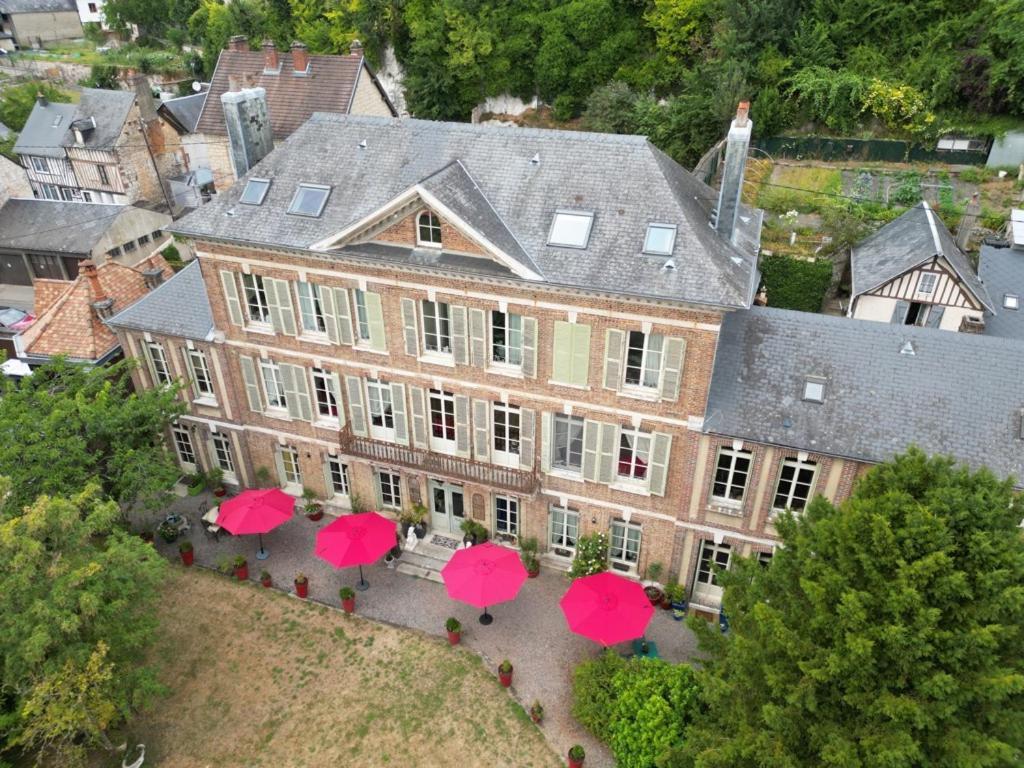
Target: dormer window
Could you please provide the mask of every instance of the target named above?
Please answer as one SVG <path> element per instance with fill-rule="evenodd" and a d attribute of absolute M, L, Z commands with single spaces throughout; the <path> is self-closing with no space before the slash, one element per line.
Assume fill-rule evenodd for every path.
<path fill-rule="evenodd" d="M 1004 309 L 1019 310 L 1019 295 L 1006 293 L 1003 298 L 1003 305 Z"/>
<path fill-rule="evenodd" d="M 594 217 L 594 213 L 579 211 L 557 211 L 554 216 L 549 234 L 548 245 L 583 249 L 587 247 Z"/>
<path fill-rule="evenodd" d="M 417 244 L 432 247 L 441 247 L 442 243 L 442 237 L 441 222 L 438 216 L 428 210 L 421 212 L 417 218 Z"/>
<path fill-rule="evenodd" d="M 817 377 L 807 377 L 804 382 L 803 400 L 810 402 L 823 403 L 824 397 L 825 380 Z"/>
<path fill-rule="evenodd" d="M 271 182 L 269 179 L 257 178 L 250 178 L 247 183 L 241 196 L 239 202 L 243 204 L 256 206 L 261 205 L 269 189 Z"/>
<path fill-rule="evenodd" d="M 323 185 L 301 183 L 298 187 L 287 211 L 290 214 L 316 218 L 320 216 L 329 196 L 331 187 Z"/>
<path fill-rule="evenodd" d="M 676 234 L 676 226 L 672 225 L 652 223 L 648 225 L 643 248 L 644 254 L 661 255 L 671 255 L 674 248 L 674 242 Z"/>

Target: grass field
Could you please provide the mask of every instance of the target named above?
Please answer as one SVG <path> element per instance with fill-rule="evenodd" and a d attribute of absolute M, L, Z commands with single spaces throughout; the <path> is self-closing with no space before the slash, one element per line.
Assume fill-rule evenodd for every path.
<path fill-rule="evenodd" d="M 553 768 L 562 764 L 527 715 L 473 653 L 415 632 L 379 625 L 250 584 L 241 585 L 206 571 L 173 569 L 161 606 L 161 635 L 154 650 L 154 661 L 171 693 L 127 727 L 128 742 L 147 744 L 146 764 L 168 768 L 323 766 L 481 766 Z M 120 765 L 119 759 L 96 765 Z"/>

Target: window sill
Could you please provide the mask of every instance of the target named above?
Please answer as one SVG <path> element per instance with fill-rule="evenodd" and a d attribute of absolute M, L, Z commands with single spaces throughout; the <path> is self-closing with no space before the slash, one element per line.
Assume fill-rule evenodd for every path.
<path fill-rule="evenodd" d="M 337 494 L 326 500 L 325 505 L 328 509 L 324 510 L 329 514 L 340 515 L 343 511 L 347 511 L 351 509 L 351 501 L 349 495 Z M 332 508 L 339 509 L 336 513 Z"/>
<path fill-rule="evenodd" d="M 496 363 L 491 362 L 486 369 L 486 373 L 512 378 L 521 379 L 525 379 L 521 366 Z"/>
<path fill-rule="evenodd" d="M 727 503 L 716 500 L 712 500 L 707 507 L 708 511 L 731 516 L 739 517 L 743 517 L 743 508 L 742 503 Z"/>
<path fill-rule="evenodd" d="M 272 327 L 268 325 L 259 325 L 250 323 L 243 327 L 244 329 L 249 332 L 261 335 L 272 336 L 276 335 Z"/>
<path fill-rule="evenodd" d="M 566 480 L 583 484 L 585 481 L 581 473 L 575 473 L 568 470 L 564 470 L 552 468 L 548 470 L 547 474 L 552 477 Z"/>
<path fill-rule="evenodd" d="M 636 495 L 649 497 L 651 495 L 648 489 L 642 485 L 634 484 L 620 481 L 611 483 L 608 487 L 612 490 L 620 491 Z"/>
<path fill-rule="evenodd" d="M 239 481 L 236 475 L 232 472 L 221 471 L 223 472 L 222 478 L 223 482 L 229 485 L 236 486 L 240 485 Z"/>
<path fill-rule="evenodd" d="M 418 357 L 419 362 L 442 366 L 451 368 L 455 368 L 455 364 L 453 356 L 449 354 L 439 353 L 425 353 Z"/>
<path fill-rule="evenodd" d="M 313 426 L 317 428 L 332 430 L 338 430 L 341 428 L 339 419 L 333 419 L 324 417 L 326 418 L 319 418 L 313 422 Z"/>
<path fill-rule="evenodd" d="M 391 353 L 386 349 L 381 350 L 371 347 L 368 342 L 358 342 L 351 347 L 357 351 L 371 354 L 387 356 Z"/>
<path fill-rule="evenodd" d="M 218 403 L 216 399 L 208 396 L 205 396 L 194 399 L 192 402 L 193 405 L 205 407 L 218 407 Z"/>
<path fill-rule="evenodd" d="M 582 391 L 590 391 L 591 387 L 588 385 L 580 385 L 572 383 L 558 381 L 550 378 L 547 383 L 552 385 L 559 386 Z"/>
<path fill-rule="evenodd" d="M 624 388 L 618 392 L 622 396 L 631 399 L 639 400 L 647 402 L 658 402 L 660 399 L 660 394 L 657 389 L 650 391 Z"/>
<path fill-rule="evenodd" d="M 285 409 L 269 408 L 264 411 L 264 416 L 278 420 L 287 421 L 291 420 L 287 410 Z"/>
<path fill-rule="evenodd" d="M 310 332 L 306 332 L 297 337 L 302 341 L 308 343 L 324 346 L 331 346 L 332 343 L 329 338 L 325 335 Z"/>

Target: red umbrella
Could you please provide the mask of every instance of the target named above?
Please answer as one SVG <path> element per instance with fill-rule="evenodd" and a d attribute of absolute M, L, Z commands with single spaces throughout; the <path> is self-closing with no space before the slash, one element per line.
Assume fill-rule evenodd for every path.
<path fill-rule="evenodd" d="M 458 550 L 441 571 L 449 597 L 485 609 L 479 621 L 487 626 L 494 619 L 487 611 L 488 606 L 514 599 L 528 575 L 517 552 L 488 542 L 482 544 Z"/>
<path fill-rule="evenodd" d="M 655 610 L 640 584 L 609 572 L 605 572 L 576 579 L 562 598 L 560 604 L 570 629 L 574 632 L 606 646 L 642 637 Z"/>
<path fill-rule="evenodd" d="M 337 568 L 359 565 L 360 580 L 355 587 L 360 590 L 365 590 L 369 585 L 363 577 L 362 565 L 372 563 L 396 546 L 396 523 L 373 511 L 343 516 L 321 529 L 316 536 L 315 554 Z"/>
<path fill-rule="evenodd" d="M 262 534 L 270 531 L 293 517 L 295 502 L 294 498 L 275 488 L 267 490 L 247 490 L 220 505 L 216 524 L 233 534 L 238 535 L 255 533 L 259 535 L 260 548 L 257 554 L 257 559 L 266 559 L 267 553 L 263 546 Z"/>

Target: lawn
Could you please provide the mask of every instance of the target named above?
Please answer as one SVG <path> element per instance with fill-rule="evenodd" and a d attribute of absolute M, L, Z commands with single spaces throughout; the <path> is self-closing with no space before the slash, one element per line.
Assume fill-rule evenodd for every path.
<path fill-rule="evenodd" d="M 127 740 L 147 745 L 146 764 L 170 768 L 241 766 L 248 768 L 287 766 L 504 766 L 553 768 L 562 764 L 521 708 L 474 653 L 413 631 L 380 625 L 250 584 L 240 584 L 207 571 L 174 569 L 161 604 L 161 634 L 153 655 L 162 680 L 172 691 L 128 726 Z"/>

